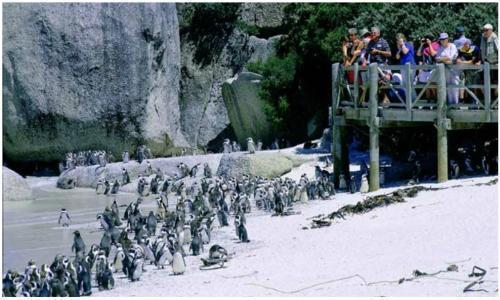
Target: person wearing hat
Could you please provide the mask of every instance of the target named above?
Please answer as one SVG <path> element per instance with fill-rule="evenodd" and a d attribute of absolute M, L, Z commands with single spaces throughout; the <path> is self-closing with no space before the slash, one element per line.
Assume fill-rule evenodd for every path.
<path fill-rule="evenodd" d="M 470 65 L 474 64 L 479 65 L 480 63 L 480 52 L 479 47 L 472 44 L 471 40 L 465 39 L 462 46 L 458 50 L 458 56 L 456 62 L 458 64 L 466 64 Z M 461 75 L 461 84 L 481 84 L 480 81 L 479 73 L 469 70 L 464 70 Z M 465 94 L 465 88 L 460 88 L 459 100 L 464 100 Z M 477 94 L 477 91 L 474 92 Z"/>
<path fill-rule="evenodd" d="M 490 23 L 483 26 L 483 33 L 481 37 L 481 41 L 480 46 L 482 63 L 487 62 L 491 64 L 498 64 L 498 40 L 497 36 L 493 31 L 493 27 Z M 498 83 L 498 70 L 491 70 L 491 74 L 490 76 L 492 85 Z M 494 90 L 494 95 L 497 96 L 498 94 L 498 90 L 496 87 Z"/>
<path fill-rule="evenodd" d="M 457 26 L 455 30 L 455 39 L 453 42 L 458 50 L 459 49 L 463 46 L 463 45 L 466 39 L 465 34 L 464 35 L 465 30 L 463 26 Z"/>
<path fill-rule="evenodd" d="M 458 55 L 458 52 L 455 44 L 449 42 L 449 37 L 447 33 L 444 32 L 439 34 L 440 48 L 436 51 L 431 50 L 431 54 L 435 57 L 437 63 L 452 64 L 454 63 Z M 459 74 L 456 70 L 451 70 L 447 68 L 445 71 L 446 80 L 447 84 L 459 85 Z M 459 88 L 452 88 L 447 90 L 447 98 L 449 104 L 457 104 L 458 100 Z"/>

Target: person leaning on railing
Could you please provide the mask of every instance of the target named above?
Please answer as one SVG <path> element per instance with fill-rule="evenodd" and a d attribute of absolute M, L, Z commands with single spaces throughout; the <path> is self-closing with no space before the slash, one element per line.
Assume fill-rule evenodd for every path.
<path fill-rule="evenodd" d="M 437 51 L 439 48 L 439 42 L 433 40 L 433 36 L 430 34 L 426 34 L 420 41 L 420 45 L 417 51 L 416 56 L 416 60 L 419 65 L 434 65 L 435 61 L 434 57 L 431 53 L 430 49 Z M 432 74 L 432 70 L 419 70 L 417 77 L 417 84 L 427 84 L 430 79 Z M 436 98 L 436 89 L 432 88 L 427 88 L 425 91 L 425 96 L 427 100 L 434 99 Z"/>
<path fill-rule="evenodd" d="M 456 62 L 457 64 L 474 65 L 480 65 L 480 50 L 478 46 L 472 44 L 471 40 L 465 39 L 458 50 L 458 54 Z M 461 84 L 467 84 L 465 85 L 475 84 L 480 85 L 481 81 L 479 72 L 475 70 L 466 70 L 461 73 Z M 459 98 L 461 102 L 464 101 L 465 95 L 465 88 L 460 88 Z M 479 89 L 474 89 L 475 95 L 479 95 L 478 94 Z M 458 43 L 454 43 L 455 45 Z"/>
<path fill-rule="evenodd" d="M 357 33 L 357 28 L 350 28 L 348 31 L 348 39 L 343 42 L 342 49 L 344 62 L 343 63 L 344 67 L 348 67 L 358 62 L 360 56 L 360 52 L 363 47 L 363 42 L 358 38 Z M 347 71 L 347 77 L 348 83 L 351 84 L 354 82 L 354 71 Z"/>
<path fill-rule="evenodd" d="M 483 26 L 483 33 L 481 37 L 480 50 L 481 48 L 481 57 L 482 63 L 487 62 L 491 64 L 498 64 L 498 40 L 497 36 L 493 31 L 493 27 L 490 23 Z M 498 84 L 498 70 L 491 70 L 490 80 L 491 78 L 491 84 Z M 494 88 L 494 94 L 496 98 L 498 95 L 498 88 Z"/>
<path fill-rule="evenodd" d="M 431 54 L 435 57 L 437 63 L 454 64 L 454 63 L 458 55 L 457 47 L 454 44 L 449 42 L 449 38 L 448 34 L 443 32 L 439 36 L 440 47 L 437 51 L 433 50 L 431 46 L 430 50 Z M 448 84 L 459 85 L 459 73 L 455 70 L 450 69 L 446 67 L 445 73 L 446 79 L 446 83 Z M 447 99 L 449 104 L 458 104 L 458 100 L 459 88 L 448 88 L 447 91 Z"/>
<path fill-rule="evenodd" d="M 416 65 L 413 45 L 407 41 L 406 36 L 402 33 L 398 33 L 396 36 L 396 42 L 398 50 L 395 56 L 399 63 L 399 65 L 404 65 L 409 64 L 413 66 Z M 407 79 L 407 75 L 406 69 L 402 69 L 401 72 L 402 79 L 401 84 L 405 84 Z M 410 82 L 413 83 L 414 77 L 414 71 L 412 71 L 410 75 Z M 413 89 L 412 94 L 412 98 L 414 99 L 417 97 Z"/>

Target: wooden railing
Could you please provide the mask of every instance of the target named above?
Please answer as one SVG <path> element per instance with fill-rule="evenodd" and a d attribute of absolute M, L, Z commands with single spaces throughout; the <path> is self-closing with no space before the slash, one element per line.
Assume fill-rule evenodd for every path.
<path fill-rule="evenodd" d="M 450 104 L 445 101 L 445 109 L 469 109 L 487 111 L 498 110 L 498 96 L 493 100 L 491 90 L 497 88 L 498 84 L 491 84 L 490 70 L 498 70 L 498 65 L 491 65 L 487 63 L 480 65 L 460 64 L 448 65 L 439 64 L 433 65 L 396 65 L 384 66 L 373 64 L 366 66 L 353 65 L 345 68 L 338 63 L 332 65 L 332 98 L 333 111 L 336 111 L 339 107 L 368 108 L 369 104 L 369 91 L 383 89 L 401 89 L 405 91 L 404 99 L 395 93 L 398 101 L 389 103 L 380 103 L 382 99 L 378 99 L 378 105 L 386 109 L 393 109 L 406 110 L 409 117 L 414 110 L 431 109 L 436 109 L 438 105 L 438 97 L 439 89 L 447 90 L 452 89 L 463 89 L 468 96 L 475 102 L 471 104 L 464 103 Z M 457 75 L 464 71 L 467 76 L 481 76 L 482 85 L 466 82 L 462 84 L 448 84 L 444 78 L 449 71 L 455 71 Z M 381 80 L 388 69 L 393 73 L 400 73 L 403 79 L 401 84 L 392 84 L 388 81 Z M 426 84 L 416 84 L 416 72 L 421 71 L 431 71 L 431 76 Z M 436 95 L 434 99 L 426 99 L 425 93 L 432 88 Z M 353 72 L 353 82 L 348 84 L 347 72 Z M 444 66 L 444 72 L 438 72 L 440 65 Z M 439 82 L 445 85 L 440 87 Z M 376 89 L 371 89 L 372 85 Z"/>

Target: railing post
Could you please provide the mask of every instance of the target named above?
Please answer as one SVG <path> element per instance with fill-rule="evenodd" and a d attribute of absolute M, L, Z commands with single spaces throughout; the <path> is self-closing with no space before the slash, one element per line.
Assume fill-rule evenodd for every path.
<path fill-rule="evenodd" d="M 490 109 L 491 111 L 491 86 L 490 69 L 490 65 L 487 61 L 486 63 L 485 61 L 483 70 L 484 74 L 484 90 L 485 104 L 484 102 L 486 117 L 486 121 L 489 122 L 491 121 L 491 114 Z"/>
<path fill-rule="evenodd" d="M 332 112 L 333 112 L 337 109 L 338 103 L 338 95 L 339 91 L 338 86 L 339 66 L 339 63 L 336 63 L 332 65 L 332 75 L 331 73 L 332 79 Z"/>
<path fill-rule="evenodd" d="M 412 98 L 413 94 L 412 87 L 412 74 L 411 67 L 410 63 L 407 63 L 404 67 L 405 72 L 404 73 L 404 78 L 403 78 L 406 91 L 406 109 L 408 118 L 411 120 L 411 116 Z"/>
<path fill-rule="evenodd" d="M 377 93 L 378 91 L 378 66 L 375 62 L 369 65 L 369 79 L 370 77 L 369 85 L 369 120 L 370 150 L 370 160 L 369 179 L 369 183 L 370 191 L 376 191 L 380 188 L 379 179 L 379 118 L 377 117 L 378 103 Z"/>
<path fill-rule="evenodd" d="M 359 73 L 359 64 L 355 63 L 357 64 L 354 64 L 354 78 L 353 82 L 354 88 L 354 99 L 355 103 L 359 103 L 359 79 L 358 81 Z"/>
<path fill-rule="evenodd" d="M 447 115 L 446 96 L 447 98 L 446 87 L 445 68 L 444 64 L 437 64 L 436 73 L 437 71 L 437 83 L 438 87 L 437 100 L 437 182 L 443 182 L 448 180 L 448 160 L 447 137 L 447 128 L 449 127 L 448 122 Z"/>

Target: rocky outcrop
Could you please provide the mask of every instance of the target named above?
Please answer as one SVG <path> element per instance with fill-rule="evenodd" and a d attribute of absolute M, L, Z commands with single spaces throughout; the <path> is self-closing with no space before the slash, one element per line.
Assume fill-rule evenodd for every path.
<path fill-rule="evenodd" d="M 136 161 L 130 161 L 127 163 L 114 163 L 108 164 L 104 167 L 97 166 L 79 167 L 65 172 L 59 176 L 58 183 L 59 188 L 59 183 L 76 182 L 76 187 L 95 188 L 99 179 L 105 179 L 111 182 L 117 180 L 122 183 L 122 167 L 128 171 L 132 183 L 123 187 L 122 191 L 135 191 L 137 184 L 133 184 L 140 174 L 146 176 L 147 175 L 147 164 L 145 160 L 141 165 Z M 166 175 L 174 177 L 180 173 L 176 166 L 182 161 L 191 168 L 198 164 L 198 175 L 203 176 L 203 163 L 208 163 L 213 172 L 218 169 L 220 160 L 223 154 L 210 154 L 207 155 L 183 156 L 179 157 L 161 158 L 148 160 L 153 170 L 159 169 Z"/>
<path fill-rule="evenodd" d="M 271 125 L 263 109 L 264 105 L 258 94 L 259 93 L 260 83 L 263 77 L 257 74 L 249 72 L 242 72 L 225 82 L 222 87 L 223 97 L 228 113 L 231 125 L 234 130 L 237 139 L 240 144 L 245 145 L 247 137 L 252 137 L 256 143 L 260 140 L 268 146 L 272 141 Z"/>
<path fill-rule="evenodd" d="M 76 149 L 109 149 L 119 155 L 124 148 L 133 149 L 138 142 L 146 142 L 155 154 L 165 154 L 169 147 L 188 145 L 181 131 L 179 102 L 180 80 L 180 46 L 177 15 L 174 3 L 149 4 L 65 3 L 14 4 L 4 4 L 3 33 L 3 100 L 4 154 L 11 160 L 60 160 L 64 152 Z"/>
<path fill-rule="evenodd" d="M 226 154 L 223 155 L 217 171 L 217 176 L 230 177 L 235 177 L 237 178 L 243 175 L 260 176 L 267 178 L 275 178 L 291 171 L 292 167 L 294 167 L 294 162 L 291 158 L 276 151 L 266 151 L 264 152 L 259 152 L 252 154 L 241 152 Z"/>
<path fill-rule="evenodd" d="M 2 169 L 3 199 L 5 201 L 12 201 L 29 200 L 33 200 L 32 190 L 29 186 L 25 179 L 20 175 L 6 167 L 3 167 Z"/>

